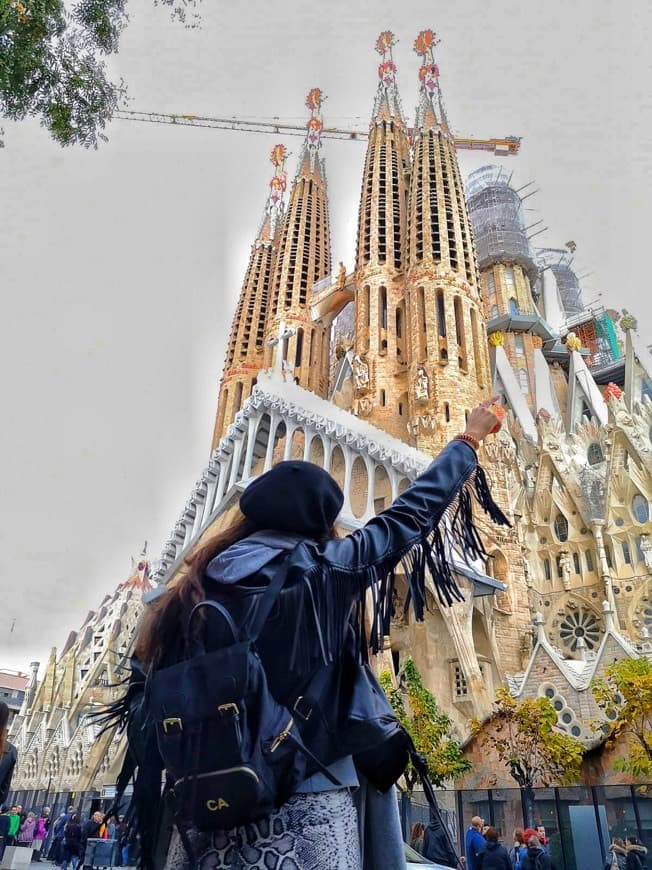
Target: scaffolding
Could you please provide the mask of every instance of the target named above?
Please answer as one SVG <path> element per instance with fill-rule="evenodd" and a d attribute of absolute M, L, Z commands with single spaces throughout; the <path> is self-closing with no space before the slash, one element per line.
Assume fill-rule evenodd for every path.
<path fill-rule="evenodd" d="M 549 269 L 555 280 L 561 305 L 565 316 L 570 317 L 583 313 L 585 308 L 578 279 L 572 267 L 573 260 L 572 255 L 568 250 L 552 248 L 542 248 L 537 250 L 537 259 L 542 269 Z"/>
<path fill-rule="evenodd" d="M 523 214 L 522 200 L 518 193 L 511 185 L 511 173 L 505 172 L 502 167 L 487 165 L 471 173 L 465 185 L 470 218 L 472 223 L 480 268 L 485 268 L 499 262 L 511 261 L 522 266 L 534 284 L 538 270 L 531 251 Z"/>

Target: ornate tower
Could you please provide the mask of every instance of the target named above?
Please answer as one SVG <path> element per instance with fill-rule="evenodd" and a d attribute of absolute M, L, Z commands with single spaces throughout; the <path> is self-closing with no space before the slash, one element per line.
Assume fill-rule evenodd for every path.
<path fill-rule="evenodd" d="M 435 35 L 431 30 L 421 31 L 415 42 L 415 51 L 424 59 L 419 72 L 421 84 L 415 128 L 413 165 L 409 192 L 407 282 L 410 429 L 419 448 L 433 452 L 464 426 L 466 412 L 489 393 L 489 363 L 480 298 L 478 273 L 472 234 L 454 143 L 444 109 L 439 86 L 439 70 L 434 60 Z"/>
<path fill-rule="evenodd" d="M 471 173 L 467 185 L 468 208 L 473 227 L 481 276 L 484 310 L 496 371 L 496 388 L 509 400 L 521 394 L 532 412 L 543 410 L 552 415 L 556 409 L 556 400 L 550 387 L 547 364 L 541 351 L 542 340 L 550 337 L 547 326 L 535 309 L 532 288 L 539 272 L 532 256 L 522 215 L 522 204 L 518 193 L 510 186 L 510 177 L 498 166 L 485 166 Z"/>
<path fill-rule="evenodd" d="M 276 259 L 280 223 L 283 213 L 283 194 L 286 188 L 287 178 L 284 168 L 287 151 L 283 145 L 275 145 L 270 158 L 275 170 L 259 231 L 252 247 L 248 266 L 232 326 L 225 365 L 220 388 L 217 413 L 213 436 L 212 449 L 216 446 L 253 388 L 257 374 L 263 366 L 265 328 L 268 312 L 268 300 Z"/>
<path fill-rule="evenodd" d="M 406 236 L 410 159 L 408 134 L 396 82 L 396 66 L 392 58 L 392 47 L 396 41 L 392 33 L 386 30 L 377 38 L 376 49 L 383 57 L 378 69 L 379 82 L 372 115 L 362 186 L 359 214 L 356 265 L 356 294 L 354 336 L 355 362 L 355 412 L 395 436 L 405 439 L 407 435 L 408 409 L 407 386 L 407 330 L 405 304 Z"/>
<path fill-rule="evenodd" d="M 314 88 L 309 93 L 305 103 L 312 112 L 307 124 L 307 132 L 282 229 L 273 284 L 273 292 L 266 333 L 265 367 L 275 365 L 287 372 L 299 385 L 323 397 L 328 389 L 329 357 L 329 328 L 312 321 L 309 307 L 310 297 L 315 284 L 331 274 L 330 234 L 325 169 L 320 153 L 323 124 L 320 111 L 324 99 L 320 89 Z"/>

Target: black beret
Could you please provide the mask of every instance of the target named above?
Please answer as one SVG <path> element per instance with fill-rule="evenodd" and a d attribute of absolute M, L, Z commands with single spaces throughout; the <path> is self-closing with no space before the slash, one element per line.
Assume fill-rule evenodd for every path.
<path fill-rule="evenodd" d="M 324 469 L 313 463 L 301 461 L 283 461 L 253 481 L 241 495 L 239 503 L 242 513 L 262 529 L 272 529 L 318 537 L 329 532 L 343 505 L 344 496 L 338 484 Z"/>

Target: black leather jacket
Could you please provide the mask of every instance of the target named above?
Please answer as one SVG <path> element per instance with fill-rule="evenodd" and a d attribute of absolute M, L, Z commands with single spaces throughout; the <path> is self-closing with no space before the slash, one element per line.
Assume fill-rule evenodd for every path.
<path fill-rule="evenodd" d="M 368 641 L 377 649 L 388 632 L 393 602 L 393 571 L 401 561 L 408 580 L 411 604 L 418 619 L 423 617 L 425 598 L 425 576 L 428 571 L 444 604 L 461 597 L 448 563 L 447 541 L 452 540 L 473 559 L 484 552 L 473 526 L 471 510 L 472 493 L 496 522 L 506 521 L 490 497 L 475 451 L 463 441 L 451 441 L 431 464 L 386 510 L 346 537 L 322 542 L 307 539 L 244 582 L 229 586 L 205 580 L 207 595 L 225 604 L 238 625 L 246 626 L 253 617 L 261 592 L 286 558 L 288 579 L 257 643 L 274 696 L 284 702 L 296 695 L 297 685 L 321 663 L 333 663 L 344 648 L 355 646 L 364 659 Z M 371 584 L 373 592 L 371 639 L 364 634 L 366 590 Z M 215 646 L 219 646 L 224 637 L 214 637 Z M 441 523 L 445 512 L 448 522 Z"/>

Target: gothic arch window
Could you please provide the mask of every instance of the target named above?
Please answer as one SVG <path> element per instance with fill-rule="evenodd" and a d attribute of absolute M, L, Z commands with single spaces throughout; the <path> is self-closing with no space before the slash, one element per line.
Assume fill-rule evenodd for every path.
<path fill-rule="evenodd" d="M 590 444 L 587 451 L 587 459 L 589 465 L 595 465 L 603 461 L 605 457 L 600 444 L 596 442 Z"/>
<path fill-rule="evenodd" d="M 386 405 L 386 393 L 385 389 L 380 389 L 380 403 L 381 407 L 385 407 Z"/>
<path fill-rule="evenodd" d="M 577 574 L 581 574 L 581 568 L 579 554 L 575 552 L 572 555 L 573 560 L 574 572 Z"/>
<path fill-rule="evenodd" d="M 388 321 L 387 296 L 387 290 L 385 286 L 379 286 L 379 315 L 380 325 L 382 329 L 387 329 Z"/>
<path fill-rule="evenodd" d="M 641 494 L 637 493 L 633 498 L 631 508 L 632 508 L 632 512 L 636 520 L 640 523 L 648 523 L 650 518 L 649 503 Z"/>
<path fill-rule="evenodd" d="M 495 279 L 492 271 L 486 277 L 486 283 L 488 296 L 491 298 L 495 297 L 496 293 Z"/>
<path fill-rule="evenodd" d="M 236 383 L 235 392 L 233 407 L 233 414 L 232 419 L 234 419 L 236 415 L 241 409 L 243 390 L 243 385 L 241 381 Z"/>
<path fill-rule="evenodd" d="M 493 318 L 498 317 L 499 313 L 499 310 L 498 305 L 494 304 L 491 308 L 491 317 Z"/>
<path fill-rule="evenodd" d="M 587 550 L 585 553 L 585 556 L 587 571 L 591 572 L 594 571 L 594 565 L 593 554 L 591 550 Z"/>
<path fill-rule="evenodd" d="M 526 395 L 530 392 L 530 386 L 528 373 L 526 369 L 520 367 L 518 374 L 520 388 L 522 393 Z"/>
<path fill-rule="evenodd" d="M 567 518 L 563 514 L 558 513 L 554 521 L 554 532 L 560 542 L 564 542 L 568 540 L 568 536 L 569 530 Z"/>
<path fill-rule="evenodd" d="M 520 315 L 520 309 L 517 300 L 513 296 L 509 298 L 509 313 L 512 315 Z"/>
<path fill-rule="evenodd" d="M 505 267 L 504 271 L 505 283 L 506 287 L 510 290 L 514 288 L 515 284 L 514 269 L 511 267 Z"/>
<path fill-rule="evenodd" d="M 551 570 L 551 566 L 550 559 L 544 557 L 543 563 L 545 578 L 547 581 L 551 581 L 552 577 Z"/>
<path fill-rule="evenodd" d="M 525 356 L 525 351 L 524 340 L 522 335 L 515 334 L 514 337 L 514 347 L 516 356 L 522 357 Z"/>
<path fill-rule="evenodd" d="M 299 328 L 297 331 L 295 351 L 295 368 L 300 368 L 302 363 L 303 344 L 304 332 L 303 328 Z"/>

